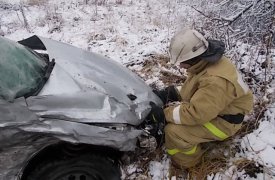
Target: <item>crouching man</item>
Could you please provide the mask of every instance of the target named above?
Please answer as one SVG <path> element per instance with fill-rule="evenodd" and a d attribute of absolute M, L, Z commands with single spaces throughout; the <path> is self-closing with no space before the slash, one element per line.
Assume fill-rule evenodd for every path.
<path fill-rule="evenodd" d="M 165 127 L 165 145 L 174 165 L 181 168 L 189 168 L 199 163 L 204 152 L 201 148 L 201 143 L 213 141 L 222 141 L 235 134 L 241 128 L 244 116 L 252 110 L 253 102 L 253 95 L 230 60 L 223 56 L 225 48 L 222 42 L 214 40 L 206 40 L 200 33 L 195 30 L 189 29 L 185 29 L 174 36 L 171 41 L 170 47 L 171 63 L 177 65 L 181 68 L 187 69 L 188 77 L 182 86 L 178 88 L 171 86 L 163 90 L 156 91 L 156 93 L 168 107 L 164 108 L 164 113 L 167 124 Z M 180 102 L 172 104 L 167 102 L 178 101 Z M 160 112 L 151 112 L 158 114 Z"/>

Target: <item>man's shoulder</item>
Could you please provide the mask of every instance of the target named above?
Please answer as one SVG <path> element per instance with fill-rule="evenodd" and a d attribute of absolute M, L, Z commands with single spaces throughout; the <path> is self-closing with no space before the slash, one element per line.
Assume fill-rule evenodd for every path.
<path fill-rule="evenodd" d="M 234 64 L 230 61 L 230 59 L 224 56 L 219 60 L 219 61 L 215 63 L 208 66 L 206 70 L 208 74 L 214 76 L 212 75 L 223 76 L 233 76 L 231 75 L 236 74 L 236 68 Z"/>

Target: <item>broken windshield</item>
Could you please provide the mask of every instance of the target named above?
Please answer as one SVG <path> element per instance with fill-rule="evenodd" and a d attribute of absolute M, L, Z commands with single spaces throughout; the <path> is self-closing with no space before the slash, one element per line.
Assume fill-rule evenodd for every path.
<path fill-rule="evenodd" d="M 24 96 L 27 97 L 36 93 L 41 87 L 41 85 L 44 81 L 47 66 L 47 62 L 38 56 L 33 53 L 24 46 L 14 42 L 0 36 L 0 93 L 0 97 L 8 101 L 11 101 L 16 98 Z"/>

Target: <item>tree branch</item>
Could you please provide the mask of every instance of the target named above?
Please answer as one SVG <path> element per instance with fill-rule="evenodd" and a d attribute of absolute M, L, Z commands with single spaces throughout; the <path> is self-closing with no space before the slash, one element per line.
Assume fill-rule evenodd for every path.
<path fill-rule="evenodd" d="M 21 11 L 24 23 L 24 27 L 28 30 L 26 31 L 31 32 L 30 27 L 27 20 L 24 12 L 23 6 L 22 3 L 19 7 L 20 9 L 20 13 Z"/>
<path fill-rule="evenodd" d="M 255 3 L 252 3 L 249 5 L 240 12 L 233 16 L 229 17 L 221 17 L 221 19 L 229 22 L 230 25 L 232 23 L 240 17 L 243 15 L 241 14 L 243 14 L 251 8 L 254 4 Z M 257 0 L 257 2 L 255 4 L 256 4 L 262 0 Z"/>
<path fill-rule="evenodd" d="M 222 21 L 222 19 L 213 17 L 211 17 L 207 15 L 201 11 L 197 9 L 193 6 L 190 7 L 193 8 L 193 9 L 201 14 L 207 18 L 212 19 L 210 20 L 215 20 Z"/>

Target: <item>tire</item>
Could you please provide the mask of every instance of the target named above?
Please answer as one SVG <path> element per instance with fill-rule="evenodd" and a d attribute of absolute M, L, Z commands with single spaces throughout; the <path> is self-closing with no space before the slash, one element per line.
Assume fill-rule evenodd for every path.
<path fill-rule="evenodd" d="M 105 157 L 93 155 L 87 155 L 79 157 L 75 157 L 68 159 L 59 160 L 51 161 L 44 162 L 37 166 L 29 175 L 26 179 L 29 180 L 120 180 L 121 173 L 118 166 L 109 159 Z"/>

